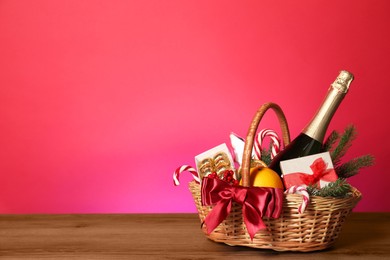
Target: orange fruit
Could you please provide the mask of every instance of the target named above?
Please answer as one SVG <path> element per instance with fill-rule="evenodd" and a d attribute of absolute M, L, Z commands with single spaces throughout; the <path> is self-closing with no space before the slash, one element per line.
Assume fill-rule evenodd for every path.
<path fill-rule="evenodd" d="M 259 167 L 251 168 L 250 171 L 250 180 L 249 186 L 261 187 L 265 187 L 278 188 L 284 189 L 284 186 L 281 179 L 277 173 L 271 169 L 267 167 L 263 167 Z M 242 186 L 242 179 L 240 183 Z"/>

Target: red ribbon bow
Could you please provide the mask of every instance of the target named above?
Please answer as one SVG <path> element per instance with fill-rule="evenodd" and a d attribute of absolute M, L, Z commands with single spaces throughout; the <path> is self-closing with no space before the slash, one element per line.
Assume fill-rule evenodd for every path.
<path fill-rule="evenodd" d="M 222 180 L 215 178 L 211 178 L 205 177 L 202 181 L 201 193 L 202 205 L 205 206 L 215 205 L 211 211 L 206 217 L 204 221 L 209 235 L 230 213 L 233 201 L 234 201 L 242 205 L 242 212 L 244 221 L 248 232 L 252 240 L 259 229 L 267 228 L 262 220 L 262 217 L 266 217 L 279 218 L 282 210 L 283 196 L 283 190 L 278 188 L 256 187 L 251 187 L 233 186 Z"/>
<path fill-rule="evenodd" d="M 313 173 L 312 175 L 298 172 L 298 173 L 285 174 L 283 179 L 285 183 L 286 188 L 296 185 L 297 186 L 304 184 L 309 185 L 315 185 L 320 188 L 320 180 L 329 182 L 333 182 L 337 180 L 337 176 L 333 168 L 327 170 L 327 165 L 322 158 L 317 158 L 310 167 Z"/>

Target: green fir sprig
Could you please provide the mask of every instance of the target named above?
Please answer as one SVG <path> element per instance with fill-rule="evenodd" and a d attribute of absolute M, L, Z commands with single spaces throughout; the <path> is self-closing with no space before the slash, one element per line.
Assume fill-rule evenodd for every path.
<path fill-rule="evenodd" d="M 361 168 L 370 166 L 374 164 L 374 158 L 370 155 L 364 155 L 359 157 L 358 157 L 351 160 L 343 164 L 339 165 L 335 167 L 335 170 L 337 174 L 340 178 L 348 178 L 353 176 L 357 174 Z"/>
<path fill-rule="evenodd" d="M 323 146 L 322 150 L 325 151 L 330 151 L 334 146 L 339 138 L 340 138 L 340 134 L 336 131 L 332 131 L 327 138 L 324 143 Z"/>
<path fill-rule="evenodd" d="M 306 188 L 310 196 L 332 197 L 342 198 L 350 196 L 352 190 L 352 186 L 343 178 L 339 178 L 334 182 L 332 182 L 325 186 L 326 187 L 319 188 L 315 185 L 310 185 Z"/>
<path fill-rule="evenodd" d="M 336 173 L 339 178 L 348 178 L 353 176 L 357 174 L 361 168 L 372 166 L 374 163 L 374 157 L 371 155 L 364 155 L 353 159 L 344 163 L 341 162 L 343 157 L 352 145 L 352 141 L 356 138 L 357 134 L 356 129 L 354 125 L 350 125 L 345 128 L 343 133 L 341 134 L 334 130 L 329 135 L 324 143 L 323 147 L 323 151 L 329 151 L 331 156 Z"/>
<path fill-rule="evenodd" d="M 271 157 L 272 145 L 272 141 L 269 146 L 268 151 L 267 149 L 263 149 L 261 155 L 261 160 L 267 165 L 269 165 L 271 162 L 272 161 Z"/>
<path fill-rule="evenodd" d="M 335 148 L 331 151 L 331 157 L 333 161 L 334 164 L 339 164 L 339 161 L 340 163 L 342 157 L 346 154 L 347 150 L 352 146 L 352 142 L 356 137 L 357 134 L 356 129 L 353 125 L 348 125 L 342 134 L 338 134 L 339 136 L 338 140 L 337 140 L 335 140 L 333 145 Z M 339 142 L 336 146 L 335 145 L 337 141 Z"/>

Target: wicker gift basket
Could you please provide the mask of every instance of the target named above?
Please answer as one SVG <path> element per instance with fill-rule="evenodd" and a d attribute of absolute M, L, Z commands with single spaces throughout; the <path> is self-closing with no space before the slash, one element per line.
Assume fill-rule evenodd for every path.
<path fill-rule="evenodd" d="M 330 247 L 337 239 L 341 231 L 344 221 L 361 198 L 361 194 L 357 189 L 353 189 L 351 196 L 344 198 L 324 197 L 312 196 L 306 210 L 302 213 L 298 213 L 298 208 L 302 201 L 302 196 L 297 194 L 284 194 L 282 209 L 279 218 L 263 217 L 262 220 L 267 228 L 257 231 L 252 240 L 243 219 L 242 206 L 234 200 L 229 214 L 211 233 L 207 231 L 206 226 L 202 224 L 202 229 L 206 236 L 213 241 L 225 243 L 232 246 L 245 246 L 254 248 L 269 249 L 277 251 L 299 251 L 306 252 L 320 250 Z M 265 113 L 270 109 L 274 110 L 280 123 L 284 143 L 287 145 L 290 140 L 288 126 L 283 112 L 279 106 L 273 103 L 267 103 L 259 108 L 249 128 L 245 142 L 244 151 L 241 168 L 242 179 L 244 188 L 249 186 L 249 177 L 251 162 L 251 155 L 255 136 L 260 122 Z M 189 187 L 196 205 L 201 223 L 204 223 L 206 216 L 210 213 L 214 206 L 203 206 L 201 198 L 201 185 L 194 181 L 190 181 Z"/>

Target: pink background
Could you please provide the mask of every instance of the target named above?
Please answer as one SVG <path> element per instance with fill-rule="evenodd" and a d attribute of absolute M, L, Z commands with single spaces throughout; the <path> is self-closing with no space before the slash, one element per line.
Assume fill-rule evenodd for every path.
<path fill-rule="evenodd" d="M 183 174 L 180 187 L 172 187 L 172 172 L 182 164 L 194 165 L 194 156 L 223 142 L 228 142 L 228 135 L 232 131 L 244 136 L 256 109 L 265 102 L 274 101 L 282 107 L 289 121 L 292 137 L 296 136 L 310 119 L 321 102 L 329 85 L 341 69 L 350 70 L 356 77 L 349 93 L 336 114 L 329 128 L 341 131 L 350 123 L 356 124 L 359 134 L 347 157 L 372 153 L 376 158 L 376 166 L 363 170 L 349 181 L 365 195 L 355 211 L 389 211 L 388 190 L 390 174 L 385 162 L 389 160 L 389 112 L 390 1 L 355 0 L 345 1 L 183 1 L 179 0 L 157 1 L 49 1 L 20 1 L 2 0 L 0 4 L 0 213 L 23 213 L 194 212 L 195 208 L 187 186 L 191 175 Z M 271 112 L 260 125 L 280 130 Z"/>

